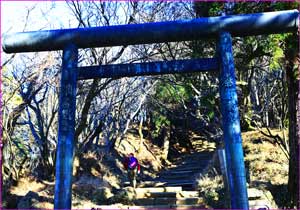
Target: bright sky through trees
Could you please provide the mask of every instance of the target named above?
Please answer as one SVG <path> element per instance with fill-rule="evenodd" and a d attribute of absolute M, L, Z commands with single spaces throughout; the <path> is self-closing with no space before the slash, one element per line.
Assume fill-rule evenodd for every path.
<path fill-rule="evenodd" d="M 63 1 L 3 1 L 1 4 L 1 33 L 12 32 L 16 32 L 23 31 L 26 25 L 25 31 L 60 28 L 72 27 L 76 27 L 73 21 L 73 26 L 72 24 L 70 10 L 67 9 L 67 4 Z M 26 24 L 27 19 L 30 21 Z"/>
<path fill-rule="evenodd" d="M 67 5 L 65 1 L 2 1 L 1 4 L 1 40 L 6 33 L 10 33 L 26 31 L 31 31 L 52 29 L 69 28 L 77 28 L 76 21 L 72 15 L 70 10 Z M 11 55 L 3 53 L 1 45 L 1 63 L 3 64 L 7 59 Z M 27 53 L 28 55 L 33 53 Z"/>

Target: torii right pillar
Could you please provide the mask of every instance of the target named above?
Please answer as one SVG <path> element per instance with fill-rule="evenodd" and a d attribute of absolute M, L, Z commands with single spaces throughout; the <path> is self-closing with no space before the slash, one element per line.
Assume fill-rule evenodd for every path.
<path fill-rule="evenodd" d="M 223 137 L 225 145 L 228 178 L 230 190 L 231 204 L 231 209 L 249 209 L 245 171 L 244 157 L 243 153 L 241 133 L 238 105 L 238 99 L 236 89 L 236 84 L 234 62 L 232 51 L 232 39 L 230 33 L 226 32 L 221 32 L 219 36 L 218 51 L 219 55 L 220 69 L 219 86 L 220 90 L 221 109 L 223 124 Z"/>

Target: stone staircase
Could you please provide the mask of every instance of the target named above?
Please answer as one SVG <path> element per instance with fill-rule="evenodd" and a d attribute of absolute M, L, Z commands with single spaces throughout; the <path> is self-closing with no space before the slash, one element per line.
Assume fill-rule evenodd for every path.
<path fill-rule="evenodd" d="M 133 201 L 137 208 L 141 208 L 150 209 L 157 208 L 164 209 L 168 208 L 177 209 L 196 209 L 207 208 L 204 204 L 203 198 L 200 197 L 198 191 L 195 191 L 194 184 L 195 177 L 207 166 L 213 155 L 213 152 L 199 152 L 195 149 L 192 154 L 185 155 L 173 161 L 173 164 L 166 168 L 160 173 L 158 175 L 156 179 L 149 181 L 143 181 L 139 183 L 138 187 L 135 191 L 135 197 L 134 201 Z"/>
<path fill-rule="evenodd" d="M 263 191 L 256 188 L 251 188 L 251 187 L 247 189 L 249 190 L 248 191 L 249 207 L 252 209 L 278 209 L 278 207 L 276 204 L 272 195 L 269 191 Z"/>
<path fill-rule="evenodd" d="M 199 196 L 197 191 L 183 191 L 182 187 L 152 187 L 154 188 L 148 187 L 150 188 L 136 188 L 136 198 L 133 202 L 138 206 L 142 206 L 145 208 L 198 208 L 203 207 L 203 200 Z"/>
<path fill-rule="evenodd" d="M 197 175 L 206 168 L 213 155 L 213 152 L 201 151 L 203 145 L 200 139 L 196 139 L 192 141 L 194 148 L 191 154 L 184 155 L 172 161 L 172 164 L 159 173 L 155 179 L 149 180 L 140 180 L 138 183 L 138 187 L 134 191 L 128 187 L 125 188 L 134 194 L 132 202 L 133 202 L 134 206 L 106 206 L 108 207 L 102 206 L 101 209 L 169 209 L 201 209 L 206 208 L 203 199 L 199 196 L 199 192 L 195 191 L 194 182 L 196 175 Z M 129 181 L 124 185 L 129 187 Z"/>
<path fill-rule="evenodd" d="M 196 176 L 204 170 L 208 165 L 213 156 L 215 145 L 209 143 L 203 140 L 201 136 L 195 136 L 192 142 L 193 148 L 192 154 L 184 155 L 176 160 L 172 161 L 172 165 L 171 165 L 158 174 L 156 179 L 150 180 L 142 180 L 138 183 L 138 187 L 134 190 L 130 187 L 126 189 L 133 193 L 132 203 L 135 205 L 124 205 L 122 204 L 106 206 L 98 206 L 102 209 L 200 209 L 209 208 L 205 203 L 204 198 L 200 197 L 199 192 L 195 190 L 195 186 L 194 185 Z M 261 196 L 259 191 L 250 188 L 248 189 L 249 199 L 249 204 L 251 209 L 255 208 L 268 209 L 272 206 L 263 196 Z M 126 185 L 129 186 L 129 181 Z"/>
<path fill-rule="evenodd" d="M 213 153 L 211 152 L 206 152 L 198 153 L 194 153 L 189 155 L 187 155 L 182 158 L 180 158 L 173 164 L 159 174 L 155 181 L 165 183 L 163 186 L 178 186 L 182 187 L 183 190 L 194 190 L 194 184 L 195 176 L 202 172 L 208 164 L 210 159 L 212 158 Z"/>

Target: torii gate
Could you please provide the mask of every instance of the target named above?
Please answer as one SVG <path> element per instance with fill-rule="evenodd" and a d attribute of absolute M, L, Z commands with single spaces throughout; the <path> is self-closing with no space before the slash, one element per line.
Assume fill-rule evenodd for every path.
<path fill-rule="evenodd" d="M 219 83 L 225 147 L 231 198 L 231 209 L 249 209 L 245 174 L 244 159 L 243 154 L 235 75 L 231 36 L 244 36 L 275 33 L 294 32 L 299 28 L 299 14 L 298 10 L 285 11 L 203 18 L 189 20 L 126 25 L 71 29 L 25 32 L 6 35 L 3 42 L 3 50 L 7 53 L 32 52 L 58 50 L 63 50 L 63 54 L 59 106 L 58 139 L 56 158 L 56 177 L 54 203 L 54 209 L 71 209 L 73 155 L 75 122 L 76 96 L 76 81 L 84 79 L 114 77 L 114 78 L 147 75 L 179 73 L 220 70 Z M 194 40 L 203 38 L 214 38 L 218 40 L 217 58 L 206 58 L 190 60 L 181 60 L 162 62 L 127 64 L 77 67 L 78 59 L 78 48 L 86 48 L 112 46 Z"/>

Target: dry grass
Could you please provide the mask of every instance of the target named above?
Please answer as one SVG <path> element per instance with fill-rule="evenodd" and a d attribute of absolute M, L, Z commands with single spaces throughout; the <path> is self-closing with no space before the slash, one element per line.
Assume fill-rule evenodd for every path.
<path fill-rule="evenodd" d="M 217 152 L 215 152 L 208 166 L 204 169 L 202 173 L 197 176 L 195 182 L 195 187 L 199 192 L 201 197 L 203 197 L 206 207 L 207 208 L 222 208 L 226 207 L 227 203 L 226 202 L 226 197 L 224 186 L 223 178 L 219 171 L 217 170 L 219 167 L 219 162 Z M 206 149 L 209 151 L 209 148 Z"/>
<path fill-rule="evenodd" d="M 251 184 L 249 185 L 262 189 L 271 185 L 277 186 L 282 185 L 286 185 L 288 180 L 288 161 L 284 154 L 277 145 L 272 144 L 269 139 L 257 131 L 247 132 L 242 134 L 246 165 L 249 167 Z M 116 159 L 113 155 L 100 155 L 103 153 L 91 152 L 84 155 L 85 160 L 83 170 L 89 174 L 82 174 L 73 186 L 73 208 L 91 208 L 102 203 L 101 197 L 110 198 L 112 188 L 121 188 L 122 182 L 126 178 L 126 174 L 120 174 L 112 173 L 110 167 L 102 163 L 102 160 L 111 161 L 115 161 L 117 167 L 122 171 L 122 164 L 120 159 Z M 140 150 L 143 152 L 138 153 L 141 139 L 137 136 L 129 133 L 127 137 L 121 142 L 120 147 L 116 149 L 120 156 L 124 156 L 131 152 L 136 153 L 142 167 L 144 175 L 155 177 L 157 172 L 163 167 L 160 158 L 160 148 L 151 144 L 146 138 Z M 205 200 L 208 207 L 219 208 L 224 207 L 225 194 L 222 177 L 218 174 L 214 168 L 217 164 L 217 158 L 215 157 L 203 175 L 199 176 L 196 182 L 199 191 Z M 53 199 L 54 191 L 54 183 L 39 182 L 35 179 L 31 177 L 21 178 L 17 186 L 11 188 L 9 192 L 14 195 L 20 196 L 24 196 L 30 191 L 36 192 L 40 196 L 46 198 Z M 205 150 L 215 147 L 203 141 L 198 141 L 199 146 Z M 38 207 L 47 208 L 53 208 L 52 202 L 41 201 Z M 75 161 L 75 166 L 79 168 L 79 162 Z M 274 134 L 281 134 L 278 130 Z M 267 183 L 265 186 L 261 183 Z"/>
<path fill-rule="evenodd" d="M 54 183 L 50 182 L 42 182 L 38 181 L 35 177 L 29 176 L 27 177 L 20 178 L 20 179 L 17 185 L 12 187 L 8 190 L 8 194 L 6 195 L 6 199 L 4 202 L 4 204 L 11 208 L 11 204 L 8 204 L 12 202 L 17 206 L 14 207 L 23 208 L 30 208 L 34 207 L 36 208 L 53 209 L 53 202 Z"/>
<path fill-rule="evenodd" d="M 162 168 L 162 164 L 160 158 L 160 148 L 155 145 L 152 144 L 149 140 L 145 139 L 144 140 L 144 144 L 141 145 L 141 149 L 140 146 L 140 139 L 139 137 L 129 133 L 126 137 L 127 138 L 123 139 L 120 145 L 117 149 L 118 153 L 124 156 L 128 155 L 130 153 L 134 153 L 142 167 L 149 169 L 151 168 L 152 170 L 156 172 L 160 170 Z M 142 152 L 137 152 L 140 151 Z"/>
<path fill-rule="evenodd" d="M 249 168 L 251 182 L 261 182 L 272 183 L 270 184 L 275 185 L 287 184 L 288 178 L 288 160 L 278 145 L 271 143 L 273 140 L 265 136 L 258 131 L 250 131 L 242 134 L 244 150 L 245 154 L 245 161 Z M 277 130 L 271 132 L 275 134 L 281 135 L 281 132 Z"/>
<path fill-rule="evenodd" d="M 213 166 L 212 164 L 211 167 L 207 168 L 206 171 L 197 178 L 195 183 L 198 191 L 199 191 L 200 195 L 204 200 L 207 209 L 208 208 L 223 208 L 226 206 L 226 202 L 224 185 L 222 176 L 218 174 L 218 173 Z"/>
<path fill-rule="evenodd" d="M 243 144 L 245 156 L 245 160 L 246 168 L 248 168 L 250 176 L 250 182 L 249 187 L 257 188 L 267 193 L 272 192 L 278 206 L 281 206 L 285 191 L 283 190 L 288 181 L 288 160 L 283 152 L 278 145 L 274 144 L 272 140 L 257 131 L 248 132 L 242 133 Z M 216 153 L 215 153 L 214 157 L 209 166 L 196 180 L 196 185 L 201 194 L 204 198 L 208 206 L 214 208 L 223 208 L 227 205 L 224 201 L 225 199 L 225 192 L 222 177 L 215 168 L 218 168 L 218 159 Z M 282 132 L 276 130 L 272 131 L 274 135 L 282 135 Z"/>
<path fill-rule="evenodd" d="M 34 177 L 28 176 L 30 177 L 26 177 L 20 178 L 19 182 L 18 182 L 17 186 L 15 186 L 11 187 L 10 192 L 12 194 L 20 196 L 24 196 L 30 191 L 38 192 L 42 190 L 46 187 L 46 185 L 42 183 L 37 181 Z"/>
<path fill-rule="evenodd" d="M 223 188 L 223 183 L 222 176 L 218 175 L 214 176 L 215 177 L 211 177 L 207 174 L 197 179 L 197 184 L 199 192 L 204 193 L 208 191 L 215 191 L 221 188 Z"/>
<path fill-rule="evenodd" d="M 72 204 L 72 208 L 81 209 L 87 209 L 108 203 L 109 199 L 113 196 L 112 189 L 121 189 L 123 181 L 127 181 L 127 174 L 122 172 L 123 168 L 120 157 L 117 157 L 118 155 L 122 157 L 132 152 L 136 154 L 143 169 L 142 173 L 146 175 L 154 177 L 156 173 L 161 167 L 161 163 L 159 159 L 159 153 L 160 149 L 145 139 L 139 154 L 138 152 L 140 144 L 140 140 L 139 136 L 129 133 L 128 133 L 127 137 L 122 141 L 120 146 L 117 150 L 117 154 L 109 154 L 104 151 L 94 151 L 83 154 L 82 161 L 75 157 L 73 168 L 74 182 L 72 187 L 73 191 Z M 8 191 L 10 196 L 5 198 L 4 202 L 11 204 L 15 209 L 21 200 L 23 208 L 42 208 L 53 209 L 54 189 L 55 180 L 50 183 L 45 181 L 39 182 L 35 177 L 26 177 L 20 179 L 17 186 L 11 187 Z M 38 198 L 38 202 L 32 203 L 33 198 L 28 194 L 31 190 Z M 109 162 L 114 162 L 116 165 L 109 165 Z"/>

